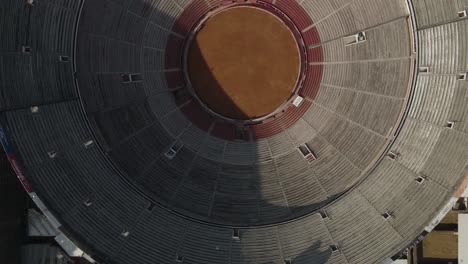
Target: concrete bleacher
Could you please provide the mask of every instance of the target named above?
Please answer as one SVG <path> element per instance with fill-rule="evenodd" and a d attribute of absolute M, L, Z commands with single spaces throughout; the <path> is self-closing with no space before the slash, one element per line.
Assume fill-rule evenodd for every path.
<path fill-rule="evenodd" d="M 67 85 L 73 81 L 72 62 L 60 62 L 60 56 L 72 56 L 72 46 L 73 36 L 65 33 L 62 37 L 63 32 L 72 32 L 75 19 L 77 15 L 76 10 L 80 3 L 57 3 L 50 1 L 42 1 L 33 7 L 17 1 L 6 1 L 1 4 L 0 14 L 3 19 L 0 25 L 3 35 L 0 47 L 1 56 L 0 65 L 2 72 L 2 90 L 0 110 L 25 107 L 36 104 L 58 102 L 76 98 L 76 93 L 73 86 Z M 23 53 L 23 46 L 31 49 L 31 53 Z M 52 20 L 54 16 L 57 20 Z M 49 37 L 44 38 L 45 34 Z"/>
<path fill-rule="evenodd" d="M 392 161 L 386 158 L 376 170 L 376 175 L 359 186 L 359 190 L 368 200 L 372 202 L 376 210 L 382 214 L 388 211 L 393 217 L 389 219 L 389 223 L 406 239 L 412 239 L 418 236 L 420 232 L 417 227 L 429 217 L 431 217 L 433 206 L 443 204 L 451 194 L 446 188 L 432 179 L 419 183 L 415 180 L 420 176 L 414 172 L 403 166 L 397 161 Z M 394 177 L 388 177 L 388 173 L 393 173 Z M 385 186 L 393 186 L 389 189 Z"/>
<path fill-rule="evenodd" d="M 431 0 L 427 1 L 413 1 L 414 10 L 417 20 L 418 28 L 425 28 L 432 27 L 436 25 L 449 24 L 452 22 L 457 22 L 460 18 L 458 12 L 462 11 L 467 9 L 466 2 L 462 0 L 454 1 L 448 1 L 441 9 L 440 3 L 435 0 Z"/>
<path fill-rule="evenodd" d="M 303 107 L 259 126 L 247 126 L 249 137 L 238 139 L 232 136 L 234 130 L 200 114 L 197 124 L 184 112 L 192 101 L 176 90 L 184 86 L 176 60 L 167 56 L 167 46 L 180 43 L 202 14 L 226 1 L 165 0 L 105 1 L 39 0 L 30 5 L 23 1 L 6 0 L 0 4 L 0 28 L 3 34 L 0 43 L 0 125 L 12 147 L 18 165 L 37 193 L 74 241 L 98 260 L 111 263 L 311 263 L 378 263 L 395 255 L 417 237 L 447 203 L 466 175 L 468 136 L 467 80 L 459 80 L 459 74 L 468 71 L 467 52 L 467 20 L 457 14 L 468 7 L 464 1 L 411 0 L 415 13 L 411 13 L 403 0 L 308 1 L 278 0 L 270 2 L 285 12 L 303 33 L 313 29 L 321 36 L 310 49 L 323 48 L 323 62 L 313 57 L 311 65 L 322 65 L 323 77 L 320 83 L 311 83 Z M 344 38 L 363 30 L 368 38 L 365 42 L 346 46 Z M 309 163 L 297 149 L 306 142 L 318 158 Z M 142 73 L 143 81 L 124 83 L 121 74 Z M 175 141 L 183 145 L 172 160 L 165 155 Z M 411 75 L 414 65 L 428 67 L 428 71 Z M 411 45 L 411 34 L 417 36 L 417 55 Z M 416 33 L 411 30 L 409 16 L 416 21 Z M 397 154 L 396 158 L 384 157 L 389 150 Z M 22 46 L 29 46 L 32 52 L 22 53 Z M 59 61 L 60 56 L 69 56 L 69 62 Z M 73 61 L 75 32 L 77 55 Z M 230 134 L 231 139 L 219 137 L 219 133 Z M 416 181 L 420 175 L 426 179 L 421 184 Z M 392 216 L 388 220 L 381 215 L 387 212 Z M 328 214 L 323 218 L 317 209 Z M 240 237 L 232 236 L 235 229 Z"/>
<path fill-rule="evenodd" d="M 332 1 L 324 1 L 316 3 L 312 1 L 303 1 L 302 4 L 314 20 L 314 26 L 318 31 L 323 42 L 327 42 L 344 36 L 353 34 L 359 31 L 367 31 L 375 27 L 400 18 L 405 18 L 409 16 L 409 11 L 406 7 L 406 3 L 402 1 L 394 0 L 387 1 L 383 0 L 374 1 L 368 0 L 359 0 L 355 1 L 341 1 L 341 3 L 332 3 Z M 386 6 L 388 12 L 379 12 L 380 6 Z M 364 20 L 358 20 L 354 18 L 358 16 L 368 18 Z M 324 11 L 327 13 L 321 14 L 317 13 Z M 318 4 L 322 8 L 315 8 Z M 331 7 L 334 11 L 329 11 Z"/>
<path fill-rule="evenodd" d="M 319 137 L 315 137 L 308 142 L 308 144 L 314 147 L 315 153 L 320 159 L 323 162 L 314 162 L 309 165 L 320 183 L 325 190 L 329 197 L 340 195 L 347 189 L 358 181 L 363 171 L 354 164 L 342 153 L 323 138 Z"/>
<path fill-rule="evenodd" d="M 349 263 L 366 263 L 373 262 L 380 255 L 389 255 L 394 251 L 399 249 L 403 240 L 400 234 L 393 229 L 390 225 L 360 193 L 355 191 L 339 203 L 326 209 L 330 219 L 326 220 L 325 223 L 331 235 L 340 247 L 340 249 Z M 358 245 L 362 248 L 366 248 L 368 250 L 355 250 Z"/>

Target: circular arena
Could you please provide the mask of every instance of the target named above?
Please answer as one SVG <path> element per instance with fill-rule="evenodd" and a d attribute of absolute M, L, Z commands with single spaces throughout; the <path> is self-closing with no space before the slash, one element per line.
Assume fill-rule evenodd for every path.
<path fill-rule="evenodd" d="M 249 263 L 283 264 L 316 263 L 389 263 L 403 254 L 431 231 L 468 185 L 468 2 L 461 0 L 238 0 L 61 0 L 4 0 L 0 5 L 0 139 L 11 165 L 28 193 L 52 223 L 91 258 L 102 263 L 190 263 L 194 264 Z"/>

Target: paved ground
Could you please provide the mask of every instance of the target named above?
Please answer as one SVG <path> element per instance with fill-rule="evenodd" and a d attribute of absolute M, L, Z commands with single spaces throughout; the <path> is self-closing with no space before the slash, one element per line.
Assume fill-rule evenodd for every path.
<path fill-rule="evenodd" d="M 455 232 L 451 231 L 432 231 L 423 241 L 423 259 L 458 259 L 458 236 Z"/>
<path fill-rule="evenodd" d="M 231 118 L 238 119 L 246 119 L 264 116 L 272 112 L 276 109 L 290 97 L 295 85 L 299 70 L 299 55 L 296 42 L 290 30 L 275 16 L 263 10 L 246 7 L 239 7 L 224 11 L 209 19 L 194 39 L 188 53 L 188 66 L 189 76 L 195 91 L 205 104 L 214 111 Z"/>

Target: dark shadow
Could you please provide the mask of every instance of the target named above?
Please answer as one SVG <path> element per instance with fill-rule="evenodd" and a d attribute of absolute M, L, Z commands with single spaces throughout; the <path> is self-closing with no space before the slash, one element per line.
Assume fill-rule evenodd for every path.
<path fill-rule="evenodd" d="M 323 248 L 322 241 L 318 240 L 319 241 L 316 241 L 299 255 L 291 259 L 291 264 L 318 264 L 327 262 L 331 257 L 332 253 L 330 249 L 329 250 L 328 245 L 324 245 L 326 249 L 320 249 Z"/>
<path fill-rule="evenodd" d="M 148 2 L 128 1 L 122 4 L 98 0 L 86 1 L 78 30 L 77 49 L 77 76 L 81 96 L 89 121 L 100 144 L 128 183 L 154 204 L 159 204 L 167 209 L 193 219 L 215 225 L 245 227 L 292 221 L 324 206 L 342 193 L 320 197 L 314 193 L 320 189 L 306 160 L 294 149 L 281 156 L 270 155 L 269 159 L 258 160 L 265 150 L 265 145 L 260 145 L 253 130 L 241 122 L 228 123 L 205 112 L 185 85 L 182 69 L 182 59 L 184 44 L 189 28 L 186 19 L 168 29 L 164 27 L 174 19 L 154 9 Z M 213 89 L 213 93 L 235 117 L 249 118 L 224 91 L 214 76 L 210 74 L 210 68 L 205 61 L 199 47 L 195 44 L 193 57 L 202 73 L 200 83 Z M 296 256 L 291 257 L 291 263 L 310 263 L 315 258 L 325 262 L 329 257 L 328 246 L 318 241 Z M 142 73 L 143 80 L 136 82 L 122 82 L 122 74 Z M 298 167 L 289 167 L 290 161 L 298 161 L 300 171 L 290 177 L 284 176 L 291 170 L 298 170 Z M 182 145 L 171 159 L 166 154 L 176 144 Z M 108 15 L 109 23 L 96 24 L 104 13 Z M 286 195 L 294 196 L 303 203 L 293 204 Z M 146 29 L 140 25 L 150 19 L 156 26 L 149 25 Z M 160 42 L 157 34 L 165 34 L 168 42 Z M 291 186 L 285 191 L 283 183 L 288 181 Z M 301 195 L 312 198 L 305 202 Z M 161 68 L 158 62 L 165 60 L 165 64 Z M 160 51 L 165 48 L 165 58 Z M 244 232 L 252 232 L 249 228 Z"/>
<path fill-rule="evenodd" d="M 63 232 L 70 231 L 77 240 L 93 246 L 89 252 L 97 251 L 105 263 L 121 262 L 127 252 L 128 259 L 146 258 L 146 262 L 173 263 L 185 249 L 187 263 L 221 263 L 215 259 L 207 259 L 219 251 L 231 253 L 235 244 L 238 255 L 252 263 L 278 263 L 283 258 L 294 263 L 321 263 L 332 257 L 327 244 L 333 243 L 327 232 L 327 224 L 316 211 L 341 195 L 345 190 L 321 190 L 320 178 L 313 173 L 320 169 L 319 162 L 308 162 L 296 148 L 307 139 L 320 160 L 327 146 L 308 134 L 296 140 L 283 131 L 295 122 L 277 117 L 262 123 L 263 135 L 252 125 L 247 126 L 241 122 L 226 122 L 208 113 L 196 102 L 184 83 L 182 60 L 184 41 L 201 14 L 209 12 L 213 1 L 196 0 L 178 19 L 159 11 L 156 6 L 178 11 L 188 1 L 168 0 L 87 0 L 84 6 L 77 34 L 76 72 L 56 76 L 76 78 L 79 90 L 78 95 L 66 95 L 48 105 L 41 100 L 30 100 L 40 105 L 28 104 L 24 108 L 4 116 L 12 131 L 18 131 L 18 150 L 37 160 L 24 162 L 40 197 L 65 224 Z M 18 44 L 34 46 L 31 55 L 29 49 L 13 50 L 14 56 L 1 66 L 5 69 L 11 62 L 12 68 L 29 69 L 40 60 L 28 62 L 25 67 L 16 66 L 16 57 L 43 56 L 40 43 L 69 46 L 55 39 L 41 42 L 41 37 L 49 36 L 45 28 L 51 20 L 37 20 L 44 12 L 31 12 L 27 24 L 37 26 L 40 30 L 32 30 L 34 38 Z M 33 96 L 18 88 L 28 87 L 29 83 L 20 83 L 22 77 L 30 79 L 30 74 L 21 74 L 6 83 L 19 83 L 8 90 L 18 98 Z M 67 8 L 74 2 L 59 1 L 63 6 L 51 9 L 56 16 L 69 22 L 75 14 Z M 207 73 L 202 79 L 210 86 L 222 88 L 199 55 L 197 61 Z M 227 95 L 220 92 L 218 96 L 239 115 L 247 116 Z M 79 98 L 95 137 L 82 127 Z M 313 224 L 326 242 L 304 227 L 303 223 Z M 70 22 L 67 26 L 60 24 L 55 30 L 62 32 L 72 31 Z M 42 69 L 34 72 L 34 84 L 41 82 Z M 237 229 L 242 231 L 237 243 L 230 232 Z M 56 90 L 64 92 L 65 86 L 73 87 L 73 80 Z M 41 95 L 47 89 L 41 86 L 34 90 Z M 276 1 L 284 6 L 296 1 Z M 333 154 L 324 163 L 333 165 Z M 41 6 L 42 1 L 35 1 L 32 8 Z M 327 179 L 329 189 L 337 187 Z M 65 116 L 69 118 L 68 123 L 58 119 Z M 329 171 L 322 167 L 322 176 Z M 225 254 L 221 257 L 229 258 L 234 255 Z M 64 34 L 72 41 L 72 34 Z M 342 173 L 343 178 L 353 174 Z M 276 254 L 269 255 L 262 250 Z"/>
<path fill-rule="evenodd" d="M 8 263 L 17 264 L 21 263 L 21 245 L 26 239 L 27 233 L 27 197 L 13 170 L 9 165 L 5 153 L 0 150 L 0 235 L 0 259 L 2 263 Z"/>
<path fill-rule="evenodd" d="M 193 73 L 189 73 L 194 91 L 207 107 L 216 112 L 220 113 L 224 116 L 236 119 L 247 120 L 250 118 L 246 113 L 237 107 L 236 103 L 232 101 L 231 97 L 226 94 L 223 88 L 213 76 L 210 68 L 205 61 L 199 47 L 198 43 L 194 42 L 190 47 L 190 58 L 188 62 L 189 66 L 188 65 L 189 72 L 193 70 Z M 203 89 L 200 87 L 209 87 L 209 89 Z"/>
<path fill-rule="evenodd" d="M 94 22 L 88 25 L 86 19 L 94 21 L 99 14 L 96 10 L 110 8 L 97 2 L 86 2 L 78 36 L 78 81 L 81 93 L 89 118 L 102 145 L 127 178 L 156 201 L 171 209 L 202 220 L 237 226 L 259 225 L 280 222 L 302 216 L 325 205 L 341 193 L 321 198 L 314 193 L 320 190 L 311 170 L 299 151 L 290 150 L 282 156 L 259 160 L 261 150 L 254 132 L 249 126 L 239 122 L 230 123 L 208 113 L 198 102 L 184 83 L 183 64 L 184 41 L 187 41 L 188 26 L 175 24 L 171 29 L 178 34 L 167 34 L 165 70 L 153 71 L 159 66 L 152 63 L 161 53 L 153 48 L 161 49 L 166 44 L 144 38 L 142 32 L 134 39 L 117 31 L 113 32 L 106 29 L 96 29 Z M 120 43 L 118 39 L 130 41 L 143 46 L 140 53 L 144 54 L 143 82 L 126 83 L 122 81 L 121 73 L 141 73 L 138 57 L 129 57 L 120 64 L 118 57 L 115 64 L 102 65 L 102 57 L 91 57 L 93 46 L 98 46 L 107 39 L 109 48 Z M 226 93 L 210 70 L 198 46 L 195 41 L 192 48 L 197 67 L 202 74 L 200 83 L 207 86 L 232 113 L 247 116 Z M 130 6 L 130 11 L 153 17 L 162 24 L 170 18 L 163 14 L 156 14 L 147 6 L 140 10 Z M 170 160 L 163 155 L 176 140 L 186 145 L 180 149 L 176 157 Z M 185 138 L 199 136 L 200 146 L 184 143 Z M 214 137 L 206 139 L 194 126 Z M 160 90 L 161 81 L 167 83 L 168 90 Z M 154 27 L 154 34 L 165 34 L 160 28 Z M 238 156 L 221 157 L 228 152 Z M 284 184 L 295 185 L 285 190 Z M 140 28 L 127 29 L 133 33 Z M 289 176 L 282 176 L 290 174 L 289 170 L 296 171 Z M 288 169 L 292 163 L 298 166 Z M 186 122 L 180 113 L 191 122 Z M 293 199 L 301 202 L 294 204 Z M 288 200 L 288 196 L 297 198 Z"/>

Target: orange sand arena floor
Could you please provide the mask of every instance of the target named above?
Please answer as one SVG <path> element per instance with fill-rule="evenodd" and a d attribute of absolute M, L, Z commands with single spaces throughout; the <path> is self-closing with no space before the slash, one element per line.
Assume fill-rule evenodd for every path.
<path fill-rule="evenodd" d="M 187 68 L 189 77 L 194 90 L 201 101 L 213 111 L 230 118 L 242 120 L 258 118 L 266 115 L 274 111 L 284 103 L 291 96 L 297 81 L 300 67 L 299 52 L 295 38 L 289 29 L 280 19 L 266 11 L 249 7 L 238 7 L 225 10 L 208 19 L 190 44 L 187 56 Z"/>

